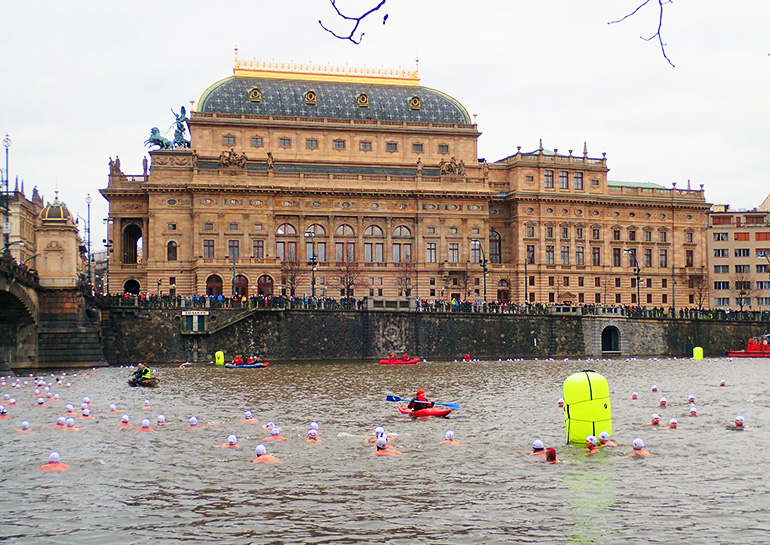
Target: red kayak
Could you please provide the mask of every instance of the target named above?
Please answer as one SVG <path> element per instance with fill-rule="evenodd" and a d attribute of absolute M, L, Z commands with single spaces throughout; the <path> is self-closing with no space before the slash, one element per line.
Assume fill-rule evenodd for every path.
<path fill-rule="evenodd" d="M 398 410 L 403 414 L 407 414 L 411 415 L 415 417 L 427 417 L 432 416 L 443 417 L 448 415 L 453 410 L 449 408 L 433 407 L 414 411 L 403 406 L 398 406 Z"/>
<path fill-rule="evenodd" d="M 380 364 L 402 365 L 415 364 L 421 360 L 418 358 L 413 358 L 405 360 L 401 359 L 393 359 L 387 358 L 389 359 L 384 359 L 380 360 Z"/>

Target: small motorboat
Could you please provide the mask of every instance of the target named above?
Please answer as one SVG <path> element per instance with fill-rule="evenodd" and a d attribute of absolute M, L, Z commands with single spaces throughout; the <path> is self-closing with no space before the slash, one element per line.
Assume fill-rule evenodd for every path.
<path fill-rule="evenodd" d="M 265 361 L 266 362 L 253 362 L 234 364 L 236 363 L 229 363 L 224 365 L 225 368 L 232 369 L 240 369 L 263 368 L 269 366 L 269 362 Z"/>
<path fill-rule="evenodd" d="M 440 417 L 444 417 L 452 412 L 452 408 L 438 407 L 434 406 L 434 407 L 417 410 L 416 411 L 403 406 L 398 405 L 398 410 L 403 414 L 407 414 L 416 417 L 428 417 L 433 416 Z"/>
<path fill-rule="evenodd" d="M 750 338 L 747 344 L 746 350 L 734 350 L 728 351 L 728 357 L 745 358 L 770 358 L 770 333 L 767 333 L 758 338 Z"/>
<path fill-rule="evenodd" d="M 415 364 L 419 362 L 421 358 L 412 357 L 411 359 L 406 353 L 402 358 L 398 358 L 391 356 L 386 359 L 381 359 L 379 364 L 388 365 L 406 365 Z"/>
<path fill-rule="evenodd" d="M 160 381 L 158 377 L 152 377 L 148 378 L 142 378 L 135 380 L 130 379 L 128 382 L 129 386 L 134 387 L 148 387 L 152 388 L 157 387 Z"/>

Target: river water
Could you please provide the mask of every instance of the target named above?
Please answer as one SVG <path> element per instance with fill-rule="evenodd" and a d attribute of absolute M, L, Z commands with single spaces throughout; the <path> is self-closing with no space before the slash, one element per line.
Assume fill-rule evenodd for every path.
<path fill-rule="evenodd" d="M 32 387 L 0 390 L 18 399 L 7 420 L 0 420 L 0 541 L 7 543 L 105 544 L 258 543 L 453 543 L 763 543 L 770 542 L 769 481 L 763 476 L 769 461 L 770 406 L 767 361 L 714 359 L 702 361 L 641 359 L 632 361 L 423 362 L 409 366 L 386 366 L 371 362 L 274 363 L 265 369 L 229 370 L 208 365 L 158 366 L 161 384 L 157 389 L 128 388 L 129 369 L 109 368 L 67 376 L 72 388 L 53 387 L 63 400 L 36 406 Z M 557 407 L 563 379 L 586 367 L 601 373 L 610 381 L 615 447 L 590 458 L 580 446 L 566 446 L 562 410 Z M 461 404 L 449 417 L 418 420 L 399 414 L 387 394 L 410 398 L 420 386 L 432 400 Z M 91 396 L 94 420 L 77 420 L 81 431 L 69 432 L 52 428 L 66 401 L 79 406 L 83 396 Z M 264 443 L 281 465 L 252 464 L 255 447 L 267 433 L 265 422 L 275 421 L 288 441 Z M 384 425 L 402 456 L 375 457 L 366 439 L 375 426 Z M 116 427 L 125 412 L 134 424 L 163 412 L 169 423 L 154 433 L 137 433 Z M 541 457 L 527 456 L 536 437 L 555 447 L 562 464 L 547 465 Z M 653 412 L 680 420 L 678 431 L 645 426 Z M 38 469 L 55 449 L 71 470 L 47 473 Z M 625 459 L 634 437 L 643 437 L 651 458 Z M 323 443 L 305 443 L 309 421 L 319 421 Z M 749 428 L 741 433 L 724 429 L 740 413 Z M 439 444 L 450 427 L 464 446 Z M 235 432 L 243 449 L 218 448 Z M 687 418 L 689 394 L 695 395 L 699 417 Z M 252 409 L 258 424 L 242 422 L 245 409 Z M 33 433 L 15 432 L 24 419 L 30 421 Z M 202 425 L 190 429 L 188 416 L 196 414 Z M 666 396 L 670 407 L 658 408 L 659 397 Z M 108 404 L 117 403 L 120 413 L 109 413 Z M 629 400 L 632 390 L 639 391 L 639 400 Z M 141 408 L 147 398 L 153 408 Z"/>

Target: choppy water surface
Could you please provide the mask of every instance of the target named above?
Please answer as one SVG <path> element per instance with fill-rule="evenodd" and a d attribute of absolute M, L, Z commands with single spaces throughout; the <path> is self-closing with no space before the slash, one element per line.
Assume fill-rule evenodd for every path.
<path fill-rule="evenodd" d="M 155 389 L 129 388 L 125 382 L 130 370 L 111 368 L 71 377 L 72 389 L 56 388 L 63 401 L 36 407 L 32 387 L 0 390 L 18 399 L 18 406 L 9 408 L 12 420 L 0 420 L 0 540 L 9 543 L 406 543 L 557 543 L 561 542 L 758 543 L 770 542 L 770 519 L 766 473 L 770 423 L 768 361 L 718 359 L 707 361 L 550 361 L 454 363 L 426 362 L 411 366 L 382 366 L 373 362 L 275 363 L 266 369 L 231 370 L 205 365 L 159 367 L 162 385 Z M 615 449 L 587 459 L 582 448 L 564 446 L 563 414 L 556 404 L 565 377 L 586 367 L 604 374 L 611 384 Z M 408 398 L 420 386 L 434 400 L 462 404 L 448 419 L 411 420 L 384 399 L 389 393 Z M 78 421 L 81 432 L 66 432 L 51 428 L 67 401 L 78 406 L 83 396 L 92 397 L 94 421 Z M 251 464 L 255 445 L 268 434 L 262 425 L 275 420 L 289 441 L 266 444 L 282 465 Z M 365 438 L 376 425 L 385 425 L 404 457 L 375 457 Z M 170 424 L 155 433 L 134 433 L 116 427 L 124 411 L 137 426 L 142 418 L 165 414 Z M 536 436 L 555 448 L 563 464 L 551 465 L 527 454 Z M 52 449 L 60 452 L 71 471 L 54 473 L 38 471 Z M 651 412 L 680 419 L 678 431 L 646 427 Z M 623 458 L 635 436 L 642 436 L 652 457 L 640 460 Z M 320 421 L 323 444 L 304 442 L 311 420 Z M 724 428 L 740 413 L 751 429 L 735 433 Z M 451 428 L 466 446 L 439 445 L 446 430 Z M 218 448 L 230 433 L 237 433 L 242 450 Z M 688 394 L 695 395 L 700 416 L 686 419 Z M 15 433 L 24 418 L 30 421 L 35 434 Z M 190 430 L 186 419 L 193 413 L 206 425 Z M 244 410 L 253 409 L 258 425 L 242 422 Z M 659 409 L 659 397 L 666 396 L 670 407 Z M 109 403 L 117 403 L 121 413 L 108 413 Z M 628 399 L 634 389 L 641 395 L 638 401 Z M 146 398 L 153 409 L 141 409 Z M 729 387 L 716 387 L 723 378 Z"/>

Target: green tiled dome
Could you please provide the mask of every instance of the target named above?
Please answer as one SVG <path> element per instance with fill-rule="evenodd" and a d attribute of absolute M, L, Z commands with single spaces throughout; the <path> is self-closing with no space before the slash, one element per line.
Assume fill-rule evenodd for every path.
<path fill-rule="evenodd" d="M 198 104 L 198 112 L 316 117 L 323 118 L 363 119 L 461 124 L 471 124 L 467 110 L 457 101 L 448 95 L 427 87 L 360 83 L 350 83 L 245 77 L 234 76 L 219 81 L 204 92 Z M 306 95 L 311 89 L 316 96 L 316 105 L 306 104 Z M 254 88 L 259 90 L 261 101 L 250 100 L 249 96 Z M 359 107 L 359 97 L 363 93 L 367 96 L 368 107 Z M 419 97 L 420 107 L 416 110 L 410 104 L 414 97 Z"/>

